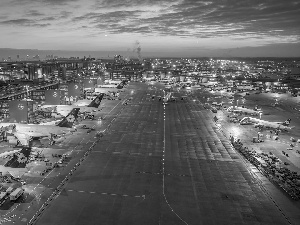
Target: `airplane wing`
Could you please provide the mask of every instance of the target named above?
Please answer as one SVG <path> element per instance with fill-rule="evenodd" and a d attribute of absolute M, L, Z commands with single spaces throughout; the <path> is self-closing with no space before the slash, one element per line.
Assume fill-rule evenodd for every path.
<path fill-rule="evenodd" d="M 62 110 L 57 111 L 64 117 L 66 117 L 69 113 L 71 110 L 72 109 L 68 110 L 64 110 L 66 109 Z"/>
<path fill-rule="evenodd" d="M 31 138 L 30 136 L 24 133 L 21 133 L 15 132 L 14 135 L 19 141 L 22 146 L 27 146 L 29 145 L 29 141 Z"/>
<path fill-rule="evenodd" d="M 24 174 L 28 172 L 28 169 L 26 168 L 15 168 L 5 167 L 1 165 L 0 166 L 0 172 L 1 172 L 3 176 L 4 175 L 10 174 L 12 176 L 16 178 L 21 178 Z"/>
<path fill-rule="evenodd" d="M 85 99 L 83 100 L 79 100 L 71 105 L 75 106 L 87 106 L 88 105 L 93 101 Z"/>
<path fill-rule="evenodd" d="M 56 123 L 60 122 L 58 121 L 51 121 L 49 122 L 41 123 L 38 125 L 56 125 Z"/>
<path fill-rule="evenodd" d="M 7 161 L 3 167 L 1 164 L 0 168 L 0 172 L 3 174 L 8 174 L 8 173 L 15 177 L 20 177 L 24 175 L 24 173 L 28 172 L 28 170 L 27 165 L 29 161 L 29 157 L 31 152 L 31 148 L 25 147 L 23 147 L 19 152 L 14 154 L 12 158 L 8 161 Z"/>
<path fill-rule="evenodd" d="M 14 132 L 13 134 L 18 140 L 22 146 L 27 146 L 29 145 L 29 141 L 33 138 L 39 138 L 48 137 L 48 135 L 45 135 L 40 133 L 34 132 L 26 133 Z"/>
<path fill-rule="evenodd" d="M 277 125 L 277 127 L 276 128 L 280 130 L 284 130 L 285 131 L 290 130 L 294 128 L 294 126 L 291 127 L 282 125 Z"/>
<path fill-rule="evenodd" d="M 1 153 L 0 156 L 2 158 L 7 156 L 11 156 L 11 155 L 20 151 L 22 150 L 20 149 L 16 150 L 14 150 L 7 152 Z"/>

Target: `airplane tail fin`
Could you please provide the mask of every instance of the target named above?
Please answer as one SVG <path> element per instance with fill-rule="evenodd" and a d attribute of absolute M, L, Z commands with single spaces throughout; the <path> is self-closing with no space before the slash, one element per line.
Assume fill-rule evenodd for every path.
<path fill-rule="evenodd" d="M 288 120 L 284 121 L 282 125 L 287 126 L 291 125 L 290 124 L 291 119 L 286 119 Z"/>
<path fill-rule="evenodd" d="M 123 88 L 123 84 L 121 83 L 119 84 L 118 84 L 116 88 L 118 89 L 122 89 Z"/>
<path fill-rule="evenodd" d="M 104 93 L 102 93 L 98 95 L 87 107 L 93 107 L 98 108 L 104 96 Z"/>
<path fill-rule="evenodd" d="M 126 80 L 122 80 L 121 82 L 122 86 L 126 85 L 127 81 L 126 83 Z"/>
<path fill-rule="evenodd" d="M 77 119 L 79 110 L 81 109 L 79 108 L 73 108 L 71 112 L 56 125 L 60 127 L 65 127 L 72 128 L 72 127 L 74 123 Z"/>
<path fill-rule="evenodd" d="M 240 123 L 249 122 L 250 120 L 250 118 L 249 117 L 245 117 L 241 119 L 240 122 Z"/>
<path fill-rule="evenodd" d="M 18 168 L 25 168 L 27 163 L 28 163 L 30 154 L 31 152 L 31 148 L 29 147 L 23 147 L 21 151 L 17 153 L 15 153 L 11 159 L 4 165 L 5 167 Z"/>

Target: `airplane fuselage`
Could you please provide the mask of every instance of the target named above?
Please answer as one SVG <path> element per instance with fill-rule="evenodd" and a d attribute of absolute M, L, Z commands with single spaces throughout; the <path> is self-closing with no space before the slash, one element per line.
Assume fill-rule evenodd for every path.
<path fill-rule="evenodd" d="M 238 113 L 244 114 L 247 115 L 258 115 L 263 112 L 259 110 L 255 110 L 246 108 L 239 107 L 235 107 L 233 110 L 233 112 Z"/>
<path fill-rule="evenodd" d="M 25 133 L 33 137 L 43 137 L 48 136 L 52 133 L 57 135 L 61 135 L 69 132 L 73 132 L 74 130 L 74 128 L 63 127 L 59 127 L 54 125 L 44 125 L 28 124 L 8 123 L 1 123 L 0 126 L 6 126 L 12 124 L 16 125 L 16 132 L 19 133 Z"/>
<path fill-rule="evenodd" d="M 282 130 L 286 131 L 293 128 L 291 127 L 289 127 L 280 122 L 272 122 L 259 119 L 250 117 L 245 117 L 239 122 L 242 124 L 247 121 L 247 122 L 251 122 L 254 126 L 255 127 L 256 127 L 275 130 Z"/>

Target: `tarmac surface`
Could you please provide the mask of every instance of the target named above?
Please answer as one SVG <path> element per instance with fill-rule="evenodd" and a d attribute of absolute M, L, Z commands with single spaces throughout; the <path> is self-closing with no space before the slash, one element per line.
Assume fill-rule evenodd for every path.
<path fill-rule="evenodd" d="M 121 95 L 125 98 L 132 97 L 131 101 L 126 105 L 119 104 L 116 100 L 115 107 L 111 105 L 103 108 L 101 112 L 105 114 L 105 120 L 96 123 L 96 130 L 104 131 L 104 135 L 95 145 L 83 162 L 77 167 L 63 187 L 60 193 L 43 212 L 35 224 L 47 225 L 62 224 L 166 224 L 204 224 L 299 224 L 299 208 L 263 177 L 233 149 L 228 139 L 213 119 L 214 115 L 198 101 L 194 102 L 190 94 L 186 100 L 180 100 L 164 105 L 156 99 L 152 100 L 151 95 L 163 95 L 158 83 L 154 88 L 143 83 L 131 82 L 125 93 Z M 83 154 L 87 147 L 82 144 L 77 148 L 79 155 Z M 79 135 L 69 142 L 79 143 Z M 92 134 L 84 139 L 91 144 Z M 178 97 L 187 94 L 180 92 L 173 94 Z M 196 94 L 201 97 L 201 93 Z"/>

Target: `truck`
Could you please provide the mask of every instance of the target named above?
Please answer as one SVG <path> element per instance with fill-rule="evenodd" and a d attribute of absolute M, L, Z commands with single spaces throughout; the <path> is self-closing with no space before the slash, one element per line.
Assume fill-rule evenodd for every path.
<path fill-rule="evenodd" d="M 10 200 L 13 201 L 17 200 L 24 192 L 25 191 L 21 188 L 16 188 L 10 195 Z"/>

